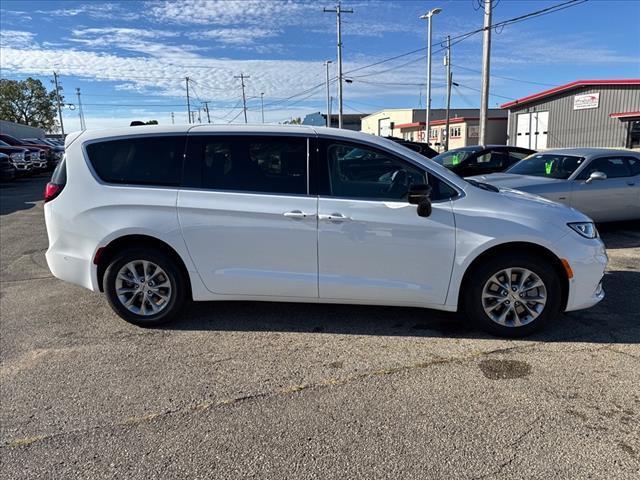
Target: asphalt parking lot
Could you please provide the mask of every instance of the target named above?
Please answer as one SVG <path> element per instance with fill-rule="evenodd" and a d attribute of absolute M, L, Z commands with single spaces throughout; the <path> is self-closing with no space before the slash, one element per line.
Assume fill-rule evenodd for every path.
<path fill-rule="evenodd" d="M 1 403 L 0 478 L 160 478 L 391 478 L 395 479 L 508 478 L 637 478 L 640 471 L 640 225 L 618 224 L 600 228 L 611 259 L 605 279 L 606 300 L 590 310 L 569 314 L 540 334 L 518 341 L 497 339 L 470 329 L 454 315 L 416 309 L 257 303 L 205 303 L 192 306 L 181 321 L 162 329 L 145 330 L 125 323 L 113 314 L 102 296 L 52 278 L 43 259 L 47 244 L 41 199 L 45 177 L 0 184 L 0 397 Z"/>

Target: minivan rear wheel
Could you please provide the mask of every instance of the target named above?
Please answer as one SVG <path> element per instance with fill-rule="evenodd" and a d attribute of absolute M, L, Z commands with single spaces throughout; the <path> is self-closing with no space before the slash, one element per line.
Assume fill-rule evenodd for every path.
<path fill-rule="evenodd" d="M 109 303 L 113 310 L 122 318 L 128 322 L 141 326 L 151 327 L 165 323 L 173 319 L 183 308 L 186 296 L 185 291 L 186 283 L 180 270 L 169 256 L 156 249 L 128 248 L 118 253 L 111 261 L 105 272 L 104 281 L 104 289 Z"/>
<path fill-rule="evenodd" d="M 558 318 L 562 304 L 562 288 L 560 279 L 554 267 L 546 259 L 522 253 L 496 256 L 478 266 L 471 274 L 465 285 L 465 291 L 461 292 L 465 313 L 474 323 L 484 330 L 500 336 L 511 337 L 526 336 L 536 331 L 549 321 Z"/>

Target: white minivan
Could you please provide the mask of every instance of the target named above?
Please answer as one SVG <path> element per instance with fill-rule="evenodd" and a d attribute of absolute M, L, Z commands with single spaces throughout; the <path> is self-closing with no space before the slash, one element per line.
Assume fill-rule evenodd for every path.
<path fill-rule="evenodd" d="M 302 126 L 184 126 L 145 126 L 70 134 L 66 141 L 66 154 L 45 191 L 45 213 L 49 242 L 46 260 L 55 277 L 104 293 L 113 309 L 125 320 L 143 326 L 156 325 L 176 317 L 187 301 L 246 300 L 410 306 L 462 312 L 484 329 L 503 336 L 525 336 L 563 312 L 591 307 L 604 297 L 601 281 L 608 257 L 592 220 L 575 210 L 533 195 L 463 180 L 445 168 L 390 140 L 350 131 Z"/>

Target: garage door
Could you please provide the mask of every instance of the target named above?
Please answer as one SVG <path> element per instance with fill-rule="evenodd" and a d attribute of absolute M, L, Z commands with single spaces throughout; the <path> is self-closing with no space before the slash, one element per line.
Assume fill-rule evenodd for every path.
<path fill-rule="evenodd" d="M 532 143 L 531 148 L 535 150 L 543 150 L 547 148 L 548 125 L 549 111 L 543 112 L 535 112 L 530 115 L 532 115 L 531 124 L 533 128 L 533 135 L 531 135 Z"/>
<path fill-rule="evenodd" d="M 530 148 L 530 125 L 531 119 L 529 113 L 524 114 L 518 114 L 517 117 L 516 144 L 517 147 Z"/>

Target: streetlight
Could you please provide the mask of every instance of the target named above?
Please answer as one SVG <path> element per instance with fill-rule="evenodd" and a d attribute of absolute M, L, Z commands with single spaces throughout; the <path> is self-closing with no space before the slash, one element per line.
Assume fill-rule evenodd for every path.
<path fill-rule="evenodd" d="M 431 96 L 431 69 L 432 29 L 432 25 L 431 18 L 441 12 L 442 8 L 434 8 L 418 18 L 422 19 L 426 19 L 428 22 L 427 56 L 427 87 L 426 97 L 425 139 L 428 146 L 429 144 L 430 122 Z"/>

